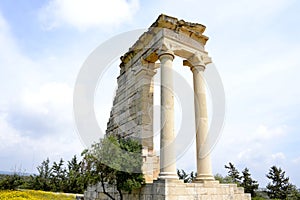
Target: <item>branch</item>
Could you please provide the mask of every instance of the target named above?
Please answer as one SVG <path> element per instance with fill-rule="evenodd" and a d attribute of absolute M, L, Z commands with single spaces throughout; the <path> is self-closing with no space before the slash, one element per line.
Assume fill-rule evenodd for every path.
<path fill-rule="evenodd" d="M 101 184 L 103 189 L 103 193 L 113 200 L 117 200 L 107 192 L 106 193 L 105 186 L 103 176 L 101 173 L 100 177 L 101 175 Z"/>

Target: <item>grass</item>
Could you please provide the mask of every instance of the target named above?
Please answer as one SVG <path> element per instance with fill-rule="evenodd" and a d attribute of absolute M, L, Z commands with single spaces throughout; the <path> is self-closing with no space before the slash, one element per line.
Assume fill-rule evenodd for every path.
<path fill-rule="evenodd" d="M 75 199 L 75 195 L 70 195 L 55 193 L 51 192 L 37 191 L 32 190 L 16 191 L 10 191 L 6 190 L 4 191 L 0 191 L 0 200 L 73 200 Z"/>

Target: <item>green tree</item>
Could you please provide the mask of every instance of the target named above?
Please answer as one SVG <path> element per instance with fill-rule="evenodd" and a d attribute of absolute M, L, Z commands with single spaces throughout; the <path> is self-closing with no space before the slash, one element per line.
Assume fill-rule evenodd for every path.
<path fill-rule="evenodd" d="M 0 189 L 3 190 L 13 190 L 17 189 L 20 185 L 24 183 L 23 177 L 16 173 L 15 173 L 11 175 L 3 175 L 3 176 L 0 181 Z"/>
<path fill-rule="evenodd" d="M 78 161 L 76 155 L 68 162 L 67 169 L 64 164 L 66 164 L 62 158 L 57 162 L 53 162 L 53 164 L 51 167 L 49 157 L 45 160 L 37 167 L 38 173 L 37 175 L 32 175 L 29 177 L 25 177 L 23 178 L 26 182 L 21 186 L 25 189 L 31 189 L 49 191 L 59 192 L 76 193 L 83 193 L 86 188 L 87 188 L 88 184 L 88 176 L 89 172 L 85 171 L 82 161 Z"/>
<path fill-rule="evenodd" d="M 177 174 L 179 178 L 179 179 L 184 181 L 184 183 L 191 183 L 196 177 L 197 175 L 198 174 L 192 171 L 191 173 L 186 173 L 182 168 L 181 170 L 177 169 Z"/>
<path fill-rule="evenodd" d="M 88 184 L 88 182 L 86 178 L 86 173 L 84 170 L 82 163 L 82 161 L 78 161 L 76 156 L 75 154 L 71 160 L 72 161 L 68 161 L 67 169 L 67 173 L 66 178 L 67 178 L 67 182 L 66 186 L 67 186 L 66 190 L 67 192 L 76 193 L 83 193 Z"/>
<path fill-rule="evenodd" d="M 190 180 L 189 182 L 191 182 L 195 180 L 197 176 L 197 172 L 194 172 L 192 171 L 189 176 Z"/>
<path fill-rule="evenodd" d="M 64 162 L 62 158 L 61 158 L 59 162 L 54 162 L 52 168 L 50 176 L 50 180 L 51 190 L 57 192 L 61 192 L 66 191 L 66 174 L 66 170 L 64 167 Z"/>
<path fill-rule="evenodd" d="M 102 186 L 104 194 L 113 199 L 115 198 L 106 191 L 106 184 L 108 184 L 116 187 L 119 193 L 120 199 L 123 199 L 122 191 L 126 191 L 130 193 L 132 190 L 140 188 L 144 182 L 144 178 L 141 169 L 143 163 L 142 158 L 142 148 L 141 144 L 137 141 L 131 138 L 124 138 L 113 136 L 112 135 L 102 138 L 99 143 L 93 144 L 91 148 L 83 152 L 84 160 L 84 165 L 87 172 L 88 170 L 87 176 L 90 183 L 94 184 L 100 182 Z"/>
<path fill-rule="evenodd" d="M 295 185 L 291 185 L 291 187 L 289 189 L 289 193 L 287 199 L 290 200 L 299 200 L 300 198 L 300 193 Z"/>
<path fill-rule="evenodd" d="M 257 190 L 259 185 L 256 181 L 251 178 L 251 175 L 248 168 L 245 168 L 242 172 L 242 180 L 241 185 L 244 189 L 246 193 L 250 193 L 252 197 L 255 197 L 256 195 L 255 190 Z"/>
<path fill-rule="evenodd" d="M 225 183 L 223 184 L 228 183 L 234 183 L 233 179 L 231 177 L 227 176 L 223 177 L 222 175 L 217 173 L 217 174 L 214 175 L 215 180 L 219 181 L 221 183 Z"/>
<path fill-rule="evenodd" d="M 38 173 L 38 175 L 31 176 L 32 178 L 32 180 L 30 184 L 30 187 L 33 189 L 48 191 L 50 191 L 52 187 L 51 186 L 51 182 L 50 180 L 52 171 L 52 167 L 50 167 L 50 161 L 48 157 L 47 159 L 42 162 L 40 166 L 37 167 Z"/>
<path fill-rule="evenodd" d="M 272 166 L 270 169 L 268 174 L 266 175 L 269 180 L 270 178 L 271 182 L 266 186 L 268 195 L 270 198 L 279 199 L 287 199 L 288 196 L 291 191 L 292 186 L 289 182 L 289 177 L 285 177 L 285 171 L 284 171 L 280 168 L 275 167 L 277 166 Z"/>
<path fill-rule="evenodd" d="M 225 165 L 225 168 L 228 169 L 228 176 L 232 179 L 233 183 L 235 183 L 239 185 L 241 184 L 241 177 L 239 172 L 231 162 L 230 161 L 228 165 L 229 166 Z"/>

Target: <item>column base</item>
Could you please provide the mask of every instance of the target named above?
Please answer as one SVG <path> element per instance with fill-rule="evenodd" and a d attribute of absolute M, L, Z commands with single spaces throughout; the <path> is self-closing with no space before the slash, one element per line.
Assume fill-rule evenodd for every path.
<path fill-rule="evenodd" d="M 202 183 L 206 181 L 215 181 L 214 177 L 212 176 L 214 175 L 208 174 L 199 174 L 201 175 L 197 175 L 197 176 L 193 182 L 198 182 Z"/>
<path fill-rule="evenodd" d="M 158 180 L 164 180 L 168 179 L 169 180 L 179 180 L 179 178 L 177 174 L 178 173 L 168 172 L 161 172 L 158 177 Z"/>

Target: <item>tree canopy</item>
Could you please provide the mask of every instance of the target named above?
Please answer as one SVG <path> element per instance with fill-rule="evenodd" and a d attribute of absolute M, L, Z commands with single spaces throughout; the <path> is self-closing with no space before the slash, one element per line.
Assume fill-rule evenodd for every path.
<path fill-rule="evenodd" d="M 231 179 L 233 183 L 235 183 L 239 185 L 241 184 L 241 178 L 243 177 L 241 177 L 239 172 L 234 165 L 234 163 L 233 165 L 230 161 L 228 165 L 225 165 L 225 168 L 228 169 L 228 175 Z"/>
<path fill-rule="evenodd" d="M 292 186 L 289 182 L 289 177 L 285 177 L 285 171 L 284 171 L 279 167 L 278 169 L 276 166 L 272 166 L 269 171 L 269 172 L 266 176 L 267 178 L 271 180 L 271 182 L 266 186 L 268 195 L 270 198 L 279 199 L 286 199 L 288 196 L 292 188 Z"/>
<path fill-rule="evenodd" d="M 100 182 L 102 186 L 103 191 L 106 195 L 112 199 L 115 199 L 106 191 L 105 184 L 107 183 L 116 187 L 119 193 L 120 199 L 123 199 L 122 190 L 130 193 L 133 190 L 141 187 L 144 182 L 144 178 L 141 170 L 143 162 L 142 157 L 142 147 L 140 143 L 131 138 L 123 138 L 110 135 L 102 139 L 101 139 L 99 143 L 95 143 L 91 148 L 83 152 L 84 160 L 84 164 L 89 172 L 90 182 L 92 183 L 96 183 Z"/>
<path fill-rule="evenodd" d="M 245 189 L 243 190 L 247 193 L 250 193 L 252 197 L 255 197 L 256 196 L 256 192 L 254 192 L 258 189 L 259 183 L 258 185 L 257 181 L 253 180 L 251 177 L 251 175 L 248 168 L 245 168 L 242 172 L 242 179 L 241 186 Z"/>

